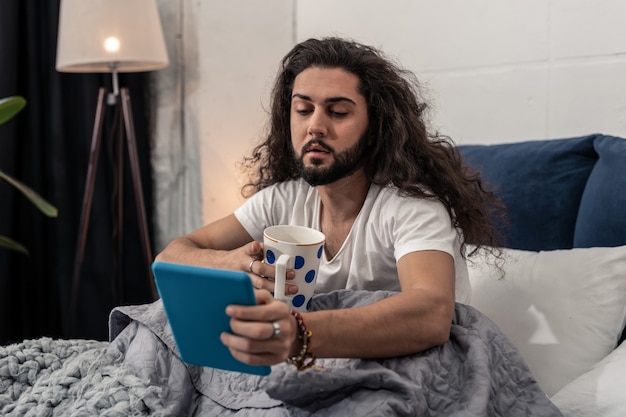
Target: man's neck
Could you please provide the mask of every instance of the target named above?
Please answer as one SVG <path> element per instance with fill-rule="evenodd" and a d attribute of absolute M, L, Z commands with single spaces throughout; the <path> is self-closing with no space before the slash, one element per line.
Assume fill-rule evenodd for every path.
<path fill-rule="evenodd" d="M 330 184 L 316 187 L 321 200 L 322 206 L 322 218 L 336 224 L 355 219 L 362 207 L 370 187 L 370 183 L 365 177 L 361 170 L 349 176 Z"/>

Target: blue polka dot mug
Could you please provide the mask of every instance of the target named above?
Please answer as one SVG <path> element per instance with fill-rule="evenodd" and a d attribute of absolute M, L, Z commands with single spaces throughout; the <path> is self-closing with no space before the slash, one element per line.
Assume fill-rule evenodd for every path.
<path fill-rule="evenodd" d="M 290 307 L 301 312 L 307 311 L 310 307 L 311 301 L 313 296 L 325 239 L 324 233 L 308 227 L 289 225 L 278 225 L 269 227 L 264 230 L 264 251 L 265 255 L 264 262 L 275 266 L 276 270 L 275 277 L 275 290 L 274 297 L 279 300 L 287 302 Z M 296 275 L 292 282 L 298 286 L 298 294 L 285 294 L 285 274 L 288 269 L 294 270 Z"/>

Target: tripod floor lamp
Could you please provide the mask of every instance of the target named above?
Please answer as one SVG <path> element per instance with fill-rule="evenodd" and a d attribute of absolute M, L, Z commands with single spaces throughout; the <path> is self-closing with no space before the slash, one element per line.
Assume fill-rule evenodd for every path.
<path fill-rule="evenodd" d="M 117 140 L 114 145 L 117 149 L 116 175 L 118 183 L 116 191 L 115 248 L 118 298 L 123 286 L 122 279 L 121 259 L 123 232 L 123 191 L 124 141 L 126 145 L 136 207 L 141 244 L 145 258 L 151 294 L 156 299 L 156 291 L 150 268 L 152 257 L 146 214 L 140 175 L 135 132 L 128 88 L 118 88 L 118 72 L 144 72 L 165 68 L 169 63 L 156 0 L 61 0 L 58 35 L 56 69 L 60 72 L 112 73 L 112 92 L 101 86 L 99 91 L 91 143 L 90 153 L 77 240 L 70 304 L 70 321 L 76 317 L 82 267 L 88 231 L 106 110 L 115 110 L 117 115 L 113 119 L 112 131 L 117 132 Z"/>

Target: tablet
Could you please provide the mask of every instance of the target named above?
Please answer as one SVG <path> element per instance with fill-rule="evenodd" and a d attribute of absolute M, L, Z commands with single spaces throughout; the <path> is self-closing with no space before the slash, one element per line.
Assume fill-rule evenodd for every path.
<path fill-rule="evenodd" d="M 248 275 L 241 271 L 220 270 L 158 261 L 151 264 L 155 280 L 174 339 L 182 360 L 191 364 L 260 375 L 269 375 L 271 368 L 267 366 L 255 366 L 246 364 L 235 359 L 227 348 L 220 340 L 220 334 L 225 331 L 230 332 L 230 319 L 225 312 L 226 306 L 231 304 L 246 305 L 254 305 L 256 302 L 251 281 Z"/>

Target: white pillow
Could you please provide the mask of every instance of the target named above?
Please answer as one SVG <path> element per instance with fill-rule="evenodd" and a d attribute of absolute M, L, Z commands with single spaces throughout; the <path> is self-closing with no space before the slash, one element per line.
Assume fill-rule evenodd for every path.
<path fill-rule="evenodd" d="M 502 272 L 483 259 L 468 263 L 469 276 L 472 287 L 472 305 L 493 320 L 518 348 L 541 387 L 550 396 L 587 371 L 611 352 L 615 347 L 625 323 L 626 315 L 626 246 L 611 248 L 592 248 L 535 252 L 507 249 L 503 252 L 506 259 Z"/>
<path fill-rule="evenodd" d="M 626 381 L 626 343 L 622 343 L 617 349 L 590 370 L 567 385 L 550 399 L 563 413 L 565 417 L 587 417 L 591 416 L 614 417 L 626 417 L 626 397 L 625 393 Z"/>

